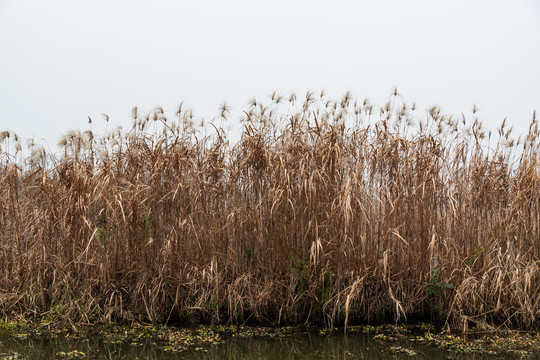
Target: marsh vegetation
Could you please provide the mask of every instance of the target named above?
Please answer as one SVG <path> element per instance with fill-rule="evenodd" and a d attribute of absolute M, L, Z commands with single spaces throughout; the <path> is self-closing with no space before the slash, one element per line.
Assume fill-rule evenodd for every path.
<path fill-rule="evenodd" d="M 274 94 L 265 103 L 252 99 L 243 113 L 239 141 L 229 141 L 225 128 L 230 109 L 225 104 L 214 121 L 198 123 L 190 110 L 181 105 L 174 117 L 157 108 L 145 113 L 134 107 L 131 129 L 116 128 L 98 136 L 91 131 L 69 131 L 60 138 L 61 151 L 54 153 L 31 141 L 25 143 L 7 130 L 0 134 L 0 315 L 5 318 L 27 318 L 47 324 L 75 324 L 119 321 L 295 324 L 314 323 L 328 326 L 380 322 L 401 322 L 423 319 L 467 330 L 473 326 L 484 329 L 538 327 L 540 316 L 540 149 L 538 121 L 533 117 L 528 133 L 514 139 L 505 123 L 493 134 L 482 127 L 474 109 L 469 115 L 451 116 L 434 107 L 421 112 L 394 93 L 383 106 L 356 100 L 349 94 L 336 100 L 309 93 L 302 99 Z"/>

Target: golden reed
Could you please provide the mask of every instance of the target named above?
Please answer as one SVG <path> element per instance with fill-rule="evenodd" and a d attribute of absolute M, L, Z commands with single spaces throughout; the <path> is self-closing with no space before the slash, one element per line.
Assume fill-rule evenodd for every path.
<path fill-rule="evenodd" d="M 118 128 L 96 137 L 92 131 L 69 131 L 59 139 L 60 153 L 52 154 L 30 140 L 25 156 L 20 139 L 8 131 L 0 132 L 0 300 L 0 312 L 4 318 L 27 317 L 54 322 L 133 321 L 186 321 L 290 323 L 350 324 L 359 322 L 431 320 L 466 329 L 470 326 L 531 328 L 540 325 L 540 180 L 538 123 L 534 116 L 528 134 L 514 140 L 504 122 L 494 137 L 475 117 L 475 108 L 469 118 L 444 115 L 437 106 L 422 112 L 404 102 L 396 90 L 384 106 L 354 100 L 349 93 L 337 101 L 309 92 L 303 101 L 273 93 L 267 104 L 252 99 L 243 113 L 240 140 L 231 144 L 225 126 L 231 109 L 224 103 L 213 122 L 196 121 L 192 112 L 181 105 L 172 121 L 160 107 L 146 114 L 134 107 L 132 128 L 127 132 Z"/>

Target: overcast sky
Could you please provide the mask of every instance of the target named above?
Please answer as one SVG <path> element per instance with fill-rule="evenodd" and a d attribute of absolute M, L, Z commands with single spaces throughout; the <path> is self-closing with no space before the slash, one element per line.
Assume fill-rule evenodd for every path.
<path fill-rule="evenodd" d="M 439 104 L 446 113 L 470 112 L 474 104 L 478 105 L 480 119 L 489 127 L 495 128 L 506 116 L 518 131 L 525 131 L 535 109 L 540 110 L 540 0 L 374 0 L 366 1 L 324 0 L 206 0 L 176 1 L 94 0 L 0 0 L 0 130 L 7 128 L 24 137 L 45 138 L 54 148 L 59 136 L 69 128 L 87 129 L 87 116 L 94 118 L 94 128 L 105 125 L 100 113 L 109 113 L 112 123 L 128 125 L 131 108 L 136 105 L 146 111 L 159 104 L 171 112 L 183 99 L 198 115 L 210 119 L 217 114 L 220 103 L 226 101 L 239 114 L 251 97 L 263 99 L 275 90 L 286 95 L 293 91 L 299 94 L 324 89 L 332 96 L 340 96 L 349 89 L 359 100 L 367 97 L 382 105 L 395 85 L 408 102 L 415 102 L 422 108 Z"/>

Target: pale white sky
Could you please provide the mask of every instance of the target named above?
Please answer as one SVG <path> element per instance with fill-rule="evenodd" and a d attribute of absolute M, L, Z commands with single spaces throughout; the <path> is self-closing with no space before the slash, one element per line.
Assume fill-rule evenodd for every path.
<path fill-rule="evenodd" d="M 384 103 L 395 85 L 408 102 L 415 102 L 422 108 L 440 104 L 446 113 L 468 112 L 477 103 L 480 119 L 494 129 L 505 117 L 519 131 L 525 131 L 535 109 L 540 110 L 540 0 L 373 0 L 365 1 L 325 0 L 199 0 L 181 1 L 91 0 L 0 0 L 0 131 L 9 128 L 23 137 L 46 138 L 54 149 L 58 137 L 69 128 L 87 128 L 87 115 L 94 119 L 94 129 L 105 125 L 100 113 L 109 113 L 112 123 L 130 124 L 130 109 L 136 105 L 147 111 L 159 104 L 171 112 L 182 99 L 199 115 L 210 119 L 217 114 L 219 104 L 226 100 L 237 115 L 251 97 L 265 98 L 274 90 L 287 95 L 293 90 L 302 96 L 307 89 L 317 92 L 323 89 L 336 98 L 349 89 L 359 100 L 368 97 L 380 104 Z"/>

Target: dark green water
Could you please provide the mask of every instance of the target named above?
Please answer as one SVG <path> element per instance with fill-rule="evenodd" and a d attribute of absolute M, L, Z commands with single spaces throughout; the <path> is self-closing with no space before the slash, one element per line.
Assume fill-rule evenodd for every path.
<path fill-rule="evenodd" d="M 70 340 L 54 340 L 50 341 L 6 338 L 0 339 L 0 359 L 64 359 L 68 358 L 101 359 L 161 359 L 261 359 L 382 359 L 439 359 L 443 360 L 454 359 L 489 359 L 493 360 L 508 359 L 520 359 L 520 357 L 507 355 L 497 356 L 478 353 L 474 354 L 463 354 L 447 352 L 436 347 L 412 343 L 389 343 L 373 340 L 372 336 L 364 334 L 337 335 L 323 336 L 305 333 L 277 339 L 241 339 L 231 338 L 219 345 L 211 345 L 200 348 L 177 353 L 166 352 L 149 341 L 140 345 L 133 345 L 122 343 L 106 343 L 98 339 Z M 411 356 L 393 351 L 390 346 L 400 346 L 415 351 L 418 355 Z M 68 353 L 74 350 L 84 353 L 82 357 L 64 357 L 61 352 Z M 538 355 L 524 357 L 530 359 L 539 359 Z"/>

